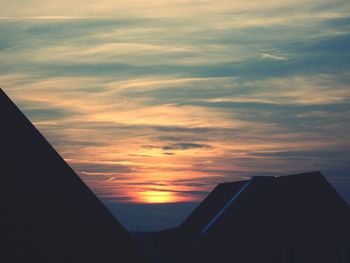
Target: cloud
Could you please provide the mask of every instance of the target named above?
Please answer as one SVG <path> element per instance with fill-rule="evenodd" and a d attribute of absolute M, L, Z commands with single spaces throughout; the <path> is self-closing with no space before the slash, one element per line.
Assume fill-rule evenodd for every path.
<path fill-rule="evenodd" d="M 172 150 L 181 150 L 198 149 L 208 149 L 213 148 L 209 145 L 205 144 L 187 143 L 175 143 L 177 144 L 173 144 L 162 147 L 162 149 L 167 151 Z"/>
<path fill-rule="evenodd" d="M 269 0 L 262 3 L 256 0 L 244 1 L 246 2 L 221 0 L 214 3 L 211 1 L 184 1 L 178 0 L 174 1 L 166 0 L 155 0 L 150 3 L 140 0 L 122 1 L 116 2 L 105 0 L 100 1 L 92 0 L 84 1 L 80 0 L 75 2 L 73 6 L 68 0 L 63 0 L 58 3 L 54 4 L 40 0 L 32 0 L 28 1 L 20 0 L 13 1 L 4 3 L 4 7 L 0 13 L 0 16 L 7 17 L 35 16 L 54 17 L 89 17 L 93 16 L 102 17 L 114 17 L 121 14 L 125 16 L 135 15 L 136 16 L 162 16 L 167 17 L 206 14 L 225 14 L 233 12 L 240 13 L 249 11 L 260 12 L 272 9 L 278 9 L 285 8 L 292 9 L 296 5 L 301 5 L 306 9 L 326 3 L 329 1 L 318 1 L 316 5 L 314 1 L 306 0 L 291 1 L 273 0 Z M 344 5 L 347 1 L 336 1 L 334 5 Z"/>
<path fill-rule="evenodd" d="M 80 172 L 97 173 L 102 171 L 105 172 L 118 174 L 123 173 L 129 173 L 133 172 L 132 168 L 126 165 L 106 163 L 89 163 L 83 162 L 81 163 L 75 163 L 74 162 L 73 167 L 76 171 Z"/>
<path fill-rule="evenodd" d="M 264 59 L 280 60 L 287 60 L 287 58 L 283 56 L 280 56 L 267 53 L 261 53 L 261 57 Z"/>

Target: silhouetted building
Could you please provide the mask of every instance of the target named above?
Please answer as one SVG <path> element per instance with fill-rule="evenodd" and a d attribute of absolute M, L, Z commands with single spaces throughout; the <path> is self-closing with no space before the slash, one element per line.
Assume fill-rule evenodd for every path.
<path fill-rule="evenodd" d="M 150 236 L 148 243 L 153 242 L 157 262 L 198 262 L 203 263 L 226 262 L 249 263 L 263 262 L 274 263 L 350 263 L 350 208 L 327 181 L 319 172 L 277 177 L 254 177 L 249 180 L 219 184 L 183 223 L 177 228 L 156 233 Z"/>
<path fill-rule="evenodd" d="M 7 263 L 23 263 L 27 262 L 44 263 L 74 263 L 145 262 L 128 233 L 76 174 L 51 146 L 39 132 L 0 89 L 0 191 L 1 195 L 0 204 L 0 262 Z"/>

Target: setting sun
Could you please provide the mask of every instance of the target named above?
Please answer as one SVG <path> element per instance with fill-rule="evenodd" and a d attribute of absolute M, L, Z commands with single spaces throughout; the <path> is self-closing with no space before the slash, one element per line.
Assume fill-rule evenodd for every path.
<path fill-rule="evenodd" d="M 161 191 L 153 190 L 147 190 L 149 191 L 140 192 L 139 198 L 140 200 L 139 201 L 143 203 L 166 203 L 179 201 L 176 195 L 172 192 Z"/>

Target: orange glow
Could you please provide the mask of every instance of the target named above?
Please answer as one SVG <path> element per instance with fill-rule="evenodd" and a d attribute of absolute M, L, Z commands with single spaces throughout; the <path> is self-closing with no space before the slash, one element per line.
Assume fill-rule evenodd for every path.
<path fill-rule="evenodd" d="M 197 199 L 190 195 L 184 195 L 183 193 L 173 192 L 175 191 L 160 190 L 154 189 L 156 190 L 146 190 L 137 192 L 137 194 L 133 196 L 133 201 L 137 203 L 154 204 L 170 203 L 181 202 L 185 202 L 198 201 Z"/>
<path fill-rule="evenodd" d="M 140 200 L 140 202 L 145 203 L 164 203 L 177 202 L 178 200 L 177 196 L 172 192 L 161 191 L 153 190 L 147 190 L 149 191 L 140 192 L 139 196 Z"/>

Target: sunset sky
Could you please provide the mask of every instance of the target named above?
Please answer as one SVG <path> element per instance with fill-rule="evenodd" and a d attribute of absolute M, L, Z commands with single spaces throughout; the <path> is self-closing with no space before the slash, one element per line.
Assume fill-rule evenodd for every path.
<path fill-rule="evenodd" d="M 32 0 L 0 0 L 0 85 L 64 158 L 128 229 L 153 230 L 173 226 L 181 222 L 217 183 L 244 179 L 254 175 L 280 175 L 320 169 L 350 204 L 350 4 L 348 0 L 246 0 L 127 0 L 69 0 L 54 1 Z"/>

